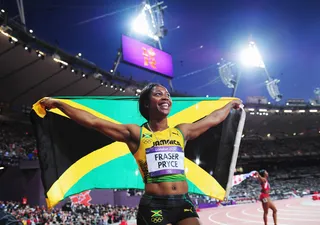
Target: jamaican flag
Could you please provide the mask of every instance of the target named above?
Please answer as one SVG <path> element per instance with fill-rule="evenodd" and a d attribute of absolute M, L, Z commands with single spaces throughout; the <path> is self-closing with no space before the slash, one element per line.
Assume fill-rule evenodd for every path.
<path fill-rule="evenodd" d="M 39 154 L 40 167 L 42 172 L 42 179 L 48 206 L 52 207 L 64 199 L 75 194 L 92 189 L 125 189 L 129 188 L 144 189 L 144 184 L 137 165 L 126 144 L 115 141 L 92 129 L 80 125 L 67 117 L 64 113 L 57 109 L 44 110 L 37 101 L 31 112 L 31 120 L 35 130 Z M 194 140 L 188 142 L 185 149 L 185 169 L 189 186 L 189 192 L 213 197 L 222 200 L 227 196 L 228 190 L 232 185 L 232 180 L 246 113 L 242 110 L 232 110 L 227 119 L 217 126 L 210 129 Z M 147 121 L 139 114 L 137 97 L 122 97 L 56 97 L 67 104 L 86 111 L 106 120 L 119 124 L 135 123 L 141 125 Z M 202 119 L 213 111 L 221 108 L 234 98 L 183 98 L 175 97 L 168 120 L 169 126 L 173 127 L 181 123 L 192 123 Z"/>

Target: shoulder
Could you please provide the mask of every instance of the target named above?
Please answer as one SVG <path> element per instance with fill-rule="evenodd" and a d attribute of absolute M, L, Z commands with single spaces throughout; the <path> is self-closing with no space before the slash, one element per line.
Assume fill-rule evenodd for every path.
<path fill-rule="evenodd" d="M 175 126 L 177 127 L 173 127 L 172 130 L 179 132 L 182 136 L 184 139 L 184 135 L 185 135 L 183 131 L 183 127 L 182 130 L 180 126 Z"/>
<path fill-rule="evenodd" d="M 141 137 L 143 133 L 152 133 L 152 132 L 148 130 L 145 126 L 145 124 L 140 125 L 140 126 L 136 124 L 126 124 L 127 128 L 131 134 L 135 139 L 140 140 Z"/>
<path fill-rule="evenodd" d="M 188 123 L 181 123 L 183 124 L 179 124 L 174 127 L 175 129 L 179 130 L 182 134 L 185 140 L 189 139 L 188 138 L 188 132 L 190 128 L 190 124 Z"/>
<path fill-rule="evenodd" d="M 179 130 L 180 132 L 185 133 L 186 133 L 189 128 L 190 124 L 186 123 L 181 123 L 183 124 L 179 124 L 174 127 L 174 128 Z"/>

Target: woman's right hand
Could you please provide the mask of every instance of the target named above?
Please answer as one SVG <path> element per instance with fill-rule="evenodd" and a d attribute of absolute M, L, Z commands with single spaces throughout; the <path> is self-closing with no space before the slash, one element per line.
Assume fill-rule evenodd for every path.
<path fill-rule="evenodd" d="M 49 110 L 57 107 L 57 105 L 59 101 L 59 100 L 54 99 L 49 97 L 46 97 L 40 101 L 40 103 L 45 109 Z"/>

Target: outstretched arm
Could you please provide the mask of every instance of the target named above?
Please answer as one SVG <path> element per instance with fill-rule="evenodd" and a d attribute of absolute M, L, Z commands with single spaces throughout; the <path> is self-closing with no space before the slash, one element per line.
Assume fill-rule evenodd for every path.
<path fill-rule="evenodd" d="M 264 177 L 260 176 L 261 175 L 257 172 L 256 171 L 255 175 L 258 180 L 262 183 L 265 183 L 266 181 L 266 179 Z"/>
<path fill-rule="evenodd" d="M 127 143 L 135 139 L 135 133 L 139 133 L 139 129 L 137 125 L 133 125 L 117 124 L 101 119 L 83 110 L 75 108 L 63 102 L 56 99 L 49 98 L 45 98 L 39 103 L 47 109 L 57 108 L 73 120 L 78 123 L 86 127 L 94 129 L 108 136 L 114 140 Z"/>
<path fill-rule="evenodd" d="M 183 133 L 186 140 L 191 140 L 196 138 L 206 131 L 210 128 L 215 126 L 225 120 L 229 113 L 232 108 L 238 109 L 242 101 L 238 100 L 233 100 L 226 105 L 222 108 L 214 111 L 206 117 L 199 121 L 195 123 L 181 124 L 177 126 L 182 132 Z"/>

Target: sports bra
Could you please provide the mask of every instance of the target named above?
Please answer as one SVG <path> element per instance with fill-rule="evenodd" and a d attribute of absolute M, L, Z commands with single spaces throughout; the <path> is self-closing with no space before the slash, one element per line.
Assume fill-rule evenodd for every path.
<path fill-rule="evenodd" d="M 266 179 L 266 182 L 265 183 L 261 183 L 261 192 L 264 193 L 268 193 L 270 190 L 270 185 Z"/>
<path fill-rule="evenodd" d="M 168 128 L 162 131 L 153 132 L 148 130 L 142 125 L 140 132 L 140 141 L 139 146 L 137 152 L 133 155 L 139 167 L 139 169 L 145 183 L 153 183 L 168 182 L 185 181 L 186 179 L 184 167 L 184 150 L 185 140 L 182 132 L 177 128 Z"/>

